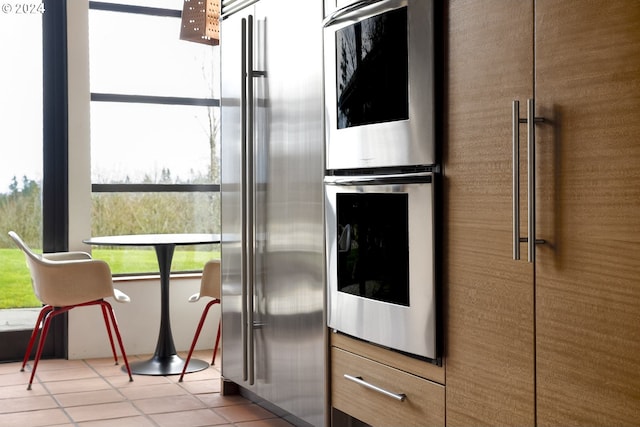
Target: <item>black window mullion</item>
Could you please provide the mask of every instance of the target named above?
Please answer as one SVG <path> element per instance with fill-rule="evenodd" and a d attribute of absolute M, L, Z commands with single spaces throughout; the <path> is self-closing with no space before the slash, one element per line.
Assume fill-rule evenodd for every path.
<path fill-rule="evenodd" d="M 68 251 L 69 212 L 68 205 L 68 91 L 67 64 L 67 0 L 44 0 L 45 11 L 42 24 L 43 48 L 43 167 L 42 206 L 43 252 Z M 45 357 L 66 358 L 68 354 L 67 314 L 54 318 L 45 346 Z"/>
<path fill-rule="evenodd" d="M 121 184 L 92 184 L 92 193 L 112 193 L 116 192 L 120 193 L 133 192 L 154 192 L 158 193 L 167 192 L 220 192 L 220 184 L 129 184 L 123 183 Z"/>
<path fill-rule="evenodd" d="M 64 251 L 68 250 L 68 118 L 67 42 L 66 0 L 44 0 L 46 12 L 43 16 L 43 177 L 43 193 L 42 197 L 43 221 L 43 252 Z"/>
<path fill-rule="evenodd" d="M 140 6 L 111 3 L 96 1 L 89 1 L 89 8 L 95 10 L 118 12 L 132 13 L 155 16 L 168 17 L 176 17 L 180 18 L 182 15 L 182 11 L 178 10 Z"/>
<path fill-rule="evenodd" d="M 162 105 L 177 105 L 200 106 L 220 107 L 219 99 L 211 98 L 174 97 L 164 96 L 140 95 L 132 95 L 108 93 L 91 93 L 91 101 L 98 102 L 111 102 L 134 103 L 159 104 Z"/>

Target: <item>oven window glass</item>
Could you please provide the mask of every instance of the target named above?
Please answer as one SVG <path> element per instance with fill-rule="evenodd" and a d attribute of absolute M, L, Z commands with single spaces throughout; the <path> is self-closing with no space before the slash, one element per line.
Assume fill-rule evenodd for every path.
<path fill-rule="evenodd" d="M 407 8 L 403 7 L 361 21 L 336 31 L 337 125 L 339 129 L 363 125 L 408 119 L 408 59 Z"/>
<path fill-rule="evenodd" d="M 339 291 L 367 298 L 405 306 L 409 306 L 409 267 L 408 218 L 408 194 L 398 193 L 338 193 L 336 202 L 337 206 L 338 258 L 337 262 Z"/>

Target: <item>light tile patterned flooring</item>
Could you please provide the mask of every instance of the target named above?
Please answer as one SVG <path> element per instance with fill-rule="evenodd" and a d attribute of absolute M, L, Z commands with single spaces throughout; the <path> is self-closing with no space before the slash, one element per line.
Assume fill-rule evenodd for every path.
<path fill-rule="evenodd" d="M 149 376 L 133 375 L 134 381 L 129 383 L 128 376 L 121 369 L 123 362 L 119 356 L 120 365 L 115 365 L 112 358 L 79 360 L 40 360 L 31 392 L 26 390 L 30 374 L 31 360 L 25 372 L 20 372 L 20 362 L 0 364 L 0 426 L 22 426 L 26 427 L 47 426 L 157 426 L 184 427 L 195 426 L 288 427 L 292 426 L 270 412 L 240 396 L 221 396 L 220 391 L 220 361 L 216 359 L 216 365 L 202 371 L 185 375 L 183 382 L 178 383 L 179 375 L 166 376 Z M 194 352 L 194 358 L 210 360 L 211 350 Z M 150 356 L 128 356 L 130 362 L 146 359 Z"/>

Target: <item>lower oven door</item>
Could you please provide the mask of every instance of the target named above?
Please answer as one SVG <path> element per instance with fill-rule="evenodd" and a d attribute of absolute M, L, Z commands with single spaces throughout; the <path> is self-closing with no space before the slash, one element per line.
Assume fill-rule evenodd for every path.
<path fill-rule="evenodd" d="M 437 358 L 436 331 L 436 300 L 434 258 L 434 210 L 433 173 L 426 172 L 413 174 L 325 177 L 328 307 L 328 326 L 346 334 L 397 350 L 432 359 Z"/>

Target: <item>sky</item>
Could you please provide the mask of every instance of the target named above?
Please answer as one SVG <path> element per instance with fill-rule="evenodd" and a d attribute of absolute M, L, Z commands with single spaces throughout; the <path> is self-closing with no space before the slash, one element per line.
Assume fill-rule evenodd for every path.
<path fill-rule="evenodd" d="M 40 180 L 42 168 L 42 55 L 41 14 L 26 14 L 6 13 L 0 12 L 0 192 L 6 192 L 13 176 L 21 183 L 23 174 L 31 179 Z"/>

